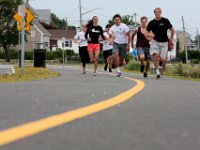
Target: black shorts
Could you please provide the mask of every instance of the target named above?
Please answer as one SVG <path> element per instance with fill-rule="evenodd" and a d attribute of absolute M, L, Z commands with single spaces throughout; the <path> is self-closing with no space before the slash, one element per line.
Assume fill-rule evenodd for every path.
<path fill-rule="evenodd" d="M 83 46 L 85 47 L 79 47 L 79 53 L 81 60 L 82 63 L 89 63 L 90 62 L 89 55 L 87 50 L 87 46 Z"/>
<path fill-rule="evenodd" d="M 103 51 L 104 60 L 105 59 L 106 59 L 110 56 L 112 56 L 113 52 L 112 48 L 111 50 L 107 50 Z"/>

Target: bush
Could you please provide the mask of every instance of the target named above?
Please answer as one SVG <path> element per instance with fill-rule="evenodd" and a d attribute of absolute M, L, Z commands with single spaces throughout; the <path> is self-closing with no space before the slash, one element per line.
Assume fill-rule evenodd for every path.
<path fill-rule="evenodd" d="M 133 59 L 131 55 L 127 53 L 125 57 L 126 62 L 127 64 Z"/>
<path fill-rule="evenodd" d="M 173 73 L 180 76 L 195 78 L 200 78 L 200 66 L 195 65 L 197 66 L 192 65 L 190 66 L 186 65 L 184 66 L 181 64 L 179 64 L 175 66 L 175 69 Z"/>
<path fill-rule="evenodd" d="M 133 60 L 131 61 L 127 64 L 126 69 L 134 71 L 140 71 L 140 66 L 141 66 L 140 62 Z"/>
<path fill-rule="evenodd" d="M 198 59 L 192 59 L 191 62 L 191 64 L 199 64 L 200 60 Z"/>
<path fill-rule="evenodd" d="M 190 60 L 195 59 L 200 61 L 200 51 L 188 51 L 188 59 Z M 181 52 L 178 52 L 177 55 L 178 60 L 179 59 L 184 63 L 186 63 L 186 60 L 185 51 Z"/>
<path fill-rule="evenodd" d="M 62 61 L 63 57 L 62 59 L 63 55 L 63 51 L 60 49 L 56 50 L 58 51 L 54 51 L 52 52 L 48 51 L 46 52 L 47 60 L 57 60 Z M 10 59 L 19 59 L 19 51 L 15 49 L 12 49 L 10 52 Z M 25 60 L 33 60 L 33 52 L 31 51 L 25 51 Z M 71 57 L 74 56 L 79 56 L 72 50 L 65 50 L 65 56 Z M 0 51 L 0 59 L 5 59 L 5 55 L 3 51 Z"/>
<path fill-rule="evenodd" d="M 4 59 L 4 55 L 5 55 L 3 51 L 0 51 L 0 59 Z"/>

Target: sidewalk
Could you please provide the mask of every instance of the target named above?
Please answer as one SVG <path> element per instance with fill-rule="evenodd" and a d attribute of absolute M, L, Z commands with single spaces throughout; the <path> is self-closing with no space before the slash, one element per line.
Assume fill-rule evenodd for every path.
<path fill-rule="evenodd" d="M 11 69 L 12 65 L 0 65 L 0 75 L 5 74 L 10 74 L 11 73 Z"/>

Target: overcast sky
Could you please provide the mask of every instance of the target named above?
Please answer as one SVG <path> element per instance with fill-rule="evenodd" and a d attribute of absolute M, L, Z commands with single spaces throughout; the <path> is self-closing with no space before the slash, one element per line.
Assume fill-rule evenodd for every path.
<path fill-rule="evenodd" d="M 83 20 L 87 20 L 91 19 L 91 17 L 95 15 L 99 16 L 99 25 L 105 26 L 110 18 L 115 14 L 119 12 L 122 16 L 127 14 L 130 15 L 137 13 L 138 14 L 137 19 L 144 15 L 151 19 L 154 18 L 153 9 L 156 7 L 161 7 L 163 10 L 163 16 L 169 19 L 177 30 L 182 29 L 182 24 L 181 20 L 182 16 L 184 16 L 186 27 L 188 32 L 192 34 L 196 34 L 196 28 L 200 28 L 200 15 L 199 11 L 200 5 L 200 0 L 82 0 L 83 13 L 89 10 L 96 8 L 102 8 L 90 13 L 84 15 Z M 79 26 L 79 19 L 78 0 L 48 0 L 50 1 L 42 0 L 31 0 L 30 4 L 36 9 L 51 9 L 53 13 L 54 13 L 61 18 L 67 17 L 70 25 Z"/>

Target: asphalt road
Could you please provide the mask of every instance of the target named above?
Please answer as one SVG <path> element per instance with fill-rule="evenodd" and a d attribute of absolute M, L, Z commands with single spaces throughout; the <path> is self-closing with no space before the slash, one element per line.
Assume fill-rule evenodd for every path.
<path fill-rule="evenodd" d="M 0 148 L 2 150 L 95 150 L 199 150 L 200 146 L 200 83 L 196 82 L 165 78 L 158 81 L 153 77 L 144 80 L 142 76 L 129 73 L 124 73 L 123 75 L 145 81 L 146 87 L 129 101 L 108 109 L 49 130 L 15 142 L 4 146 Z M 95 78 L 90 71 L 85 75 L 81 75 L 79 70 L 76 70 L 70 67 L 63 68 L 55 66 L 49 67 L 61 73 L 60 77 L 38 81 L 19 83 L 0 84 L 0 130 L 2 130 L 46 117 L 76 109 L 85 106 L 99 102 L 112 97 L 132 88 L 136 83 L 125 79 L 113 77 L 108 75 L 100 74 Z"/>

